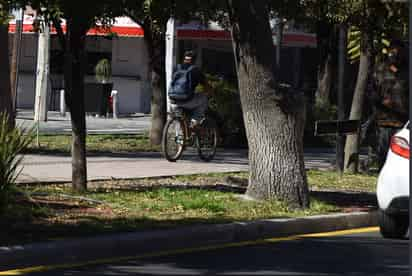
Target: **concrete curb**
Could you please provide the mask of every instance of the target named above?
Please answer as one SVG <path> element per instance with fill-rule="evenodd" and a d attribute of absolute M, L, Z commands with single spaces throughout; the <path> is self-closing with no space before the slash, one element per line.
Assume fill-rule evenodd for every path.
<path fill-rule="evenodd" d="M 328 215 L 323 215 L 292 219 L 273 219 L 225 224 L 196 226 L 179 228 L 171 230 L 161 230 L 131 233 L 106 235 L 90 238 L 73 239 L 53 242 L 6 247 L 0 247 L 0 271 L 34 266 L 77 263 L 112 257 L 133 256 L 162 251 L 216 245 L 284 236 L 332 231 L 373 226 L 377 226 L 377 211 L 365 212 L 343 213 Z"/>

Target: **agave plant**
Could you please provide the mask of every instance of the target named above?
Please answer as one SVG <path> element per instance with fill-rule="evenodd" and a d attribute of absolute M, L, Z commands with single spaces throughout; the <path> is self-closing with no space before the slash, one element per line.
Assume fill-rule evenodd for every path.
<path fill-rule="evenodd" d="M 15 183 L 16 179 L 21 171 L 19 167 L 23 159 L 23 155 L 18 155 L 30 144 L 34 137 L 32 128 L 27 131 L 16 128 L 10 128 L 8 121 L 8 115 L 0 113 L 0 213 L 7 205 L 10 191 Z"/>
<path fill-rule="evenodd" d="M 110 81 L 112 72 L 111 71 L 111 67 L 110 62 L 108 59 L 104 58 L 99 61 L 95 68 L 95 76 L 98 82 L 103 83 L 107 83 Z"/>

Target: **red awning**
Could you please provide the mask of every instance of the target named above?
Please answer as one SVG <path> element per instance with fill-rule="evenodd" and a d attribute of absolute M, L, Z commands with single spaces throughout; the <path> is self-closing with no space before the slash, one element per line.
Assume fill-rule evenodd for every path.
<path fill-rule="evenodd" d="M 87 34 L 90 35 L 106 35 L 111 33 L 115 33 L 121 36 L 140 37 L 144 37 L 144 32 L 142 28 L 137 24 L 127 17 L 118 17 L 110 28 L 104 28 L 98 26 L 90 29 Z M 25 15 L 23 26 L 23 33 L 34 33 L 33 23 L 34 17 L 27 15 Z M 9 32 L 14 33 L 16 28 L 16 24 L 13 19 L 9 24 Z M 66 31 L 66 25 L 64 20 L 61 25 L 64 32 Z M 52 33 L 56 33 L 55 29 L 52 26 Z"/>

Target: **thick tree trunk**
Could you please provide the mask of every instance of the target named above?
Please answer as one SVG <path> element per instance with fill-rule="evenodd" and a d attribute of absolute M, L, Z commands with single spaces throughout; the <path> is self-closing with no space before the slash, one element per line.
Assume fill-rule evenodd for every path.
<path fill-rule="evenodd" d="M 5 113 L 8 115 L 10 127 L 14 126 L 13 106 L 11 94 L 10 74 L 8 40 L 8 24 L 0 24 L 0 65 L 1 63 L 0 70 L 0 113 Z"/>
<path fill-rule="evenodd" d="M 307 208 L 309 204 L 308 189 L 303 157 L 304 102 L 303 94 L 280 90 L 276 83 L 274 50 L 267 9 L 263 1 L 258 0 L 242 1 L 234 1 L 228 0 L 238 72 L 239 86 L 243 113 L 249 148 L 249 158 L 250 174 L 247 195 L 256 199 L 278 199 L 286 202 L 292 207 Z"/>
<path fill-rule="evenodd" d="M 365 99 L 367 85 L 368 81 L 369 71 L 371 63 L 371 46 L 370 46 L 368 34 L 365 31 L 362 35 L 361 55 L 360 56 L 359 68 L 355 90 L 353 97 L 350 115 L 349 120 L 360 120 L 362 115 L 364 99 Z M 354 134 L 348 135 L 346 139 L 345 150 L 345 172 L 349 172 L 356 173 L 358 172 L 360 143 L 359 134 Z"/>
<path fill-rule="evenodd" d="M 74 21 L 70 20 L 67 20 L 67 39 L 65 57 L 65 89 L 66 101 L 70 110 L 72 129 L 72 186 L 75 191 L 85 191 L 87 188 L 87 174 L 86 151 L 86 124 L 85 117 L 84 94 L 84 60 L 85 34 L 86 31 L 82 28 L 76 25 Z"/>

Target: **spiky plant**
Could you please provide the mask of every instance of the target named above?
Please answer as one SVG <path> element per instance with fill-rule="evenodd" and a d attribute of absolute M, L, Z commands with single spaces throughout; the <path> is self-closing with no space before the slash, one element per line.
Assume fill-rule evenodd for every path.
<path fill-rule="evenodd" d="M 10 128 L 8 121 L 8 115 L 0 113 L 0 215 L 8 203 L 10 191 L 15 183 L 16 179 L 21 171 L 20 165 L 23 159 L 23 155 L 18 155 L 30 144 L 33 139 L 33 128 L 26 131 L 18 128 Z"/>
<path fill-rule="evenodd" d="M 105 58 L 99 61 L 95 68 L 95 75 L 98 82 L 102 83 L 106 83 L 110 81 L 112 72 L 111 71 L 111 65 L 109 60 Z"/>

